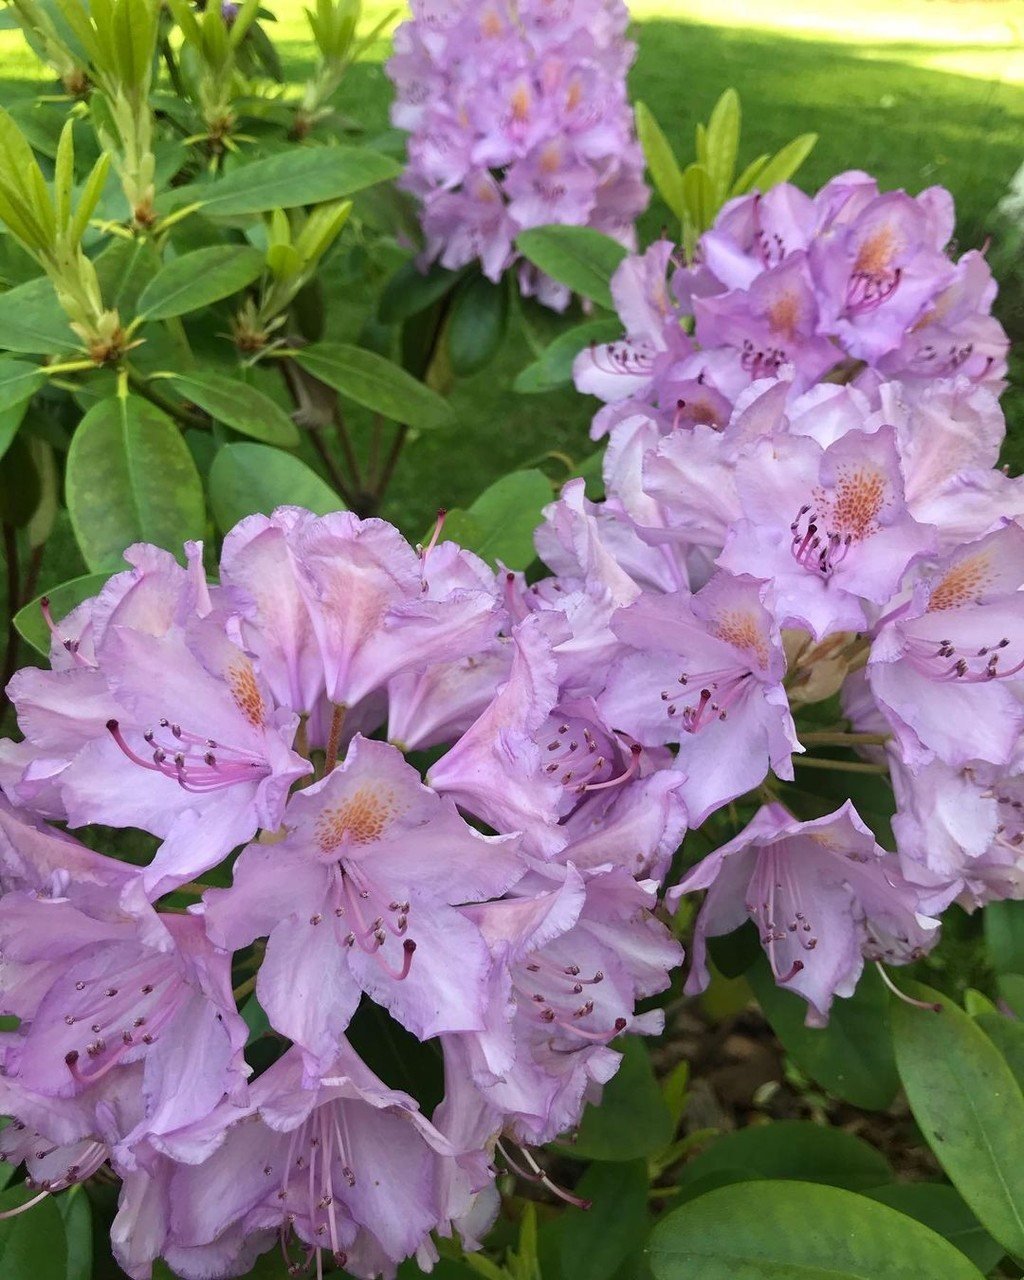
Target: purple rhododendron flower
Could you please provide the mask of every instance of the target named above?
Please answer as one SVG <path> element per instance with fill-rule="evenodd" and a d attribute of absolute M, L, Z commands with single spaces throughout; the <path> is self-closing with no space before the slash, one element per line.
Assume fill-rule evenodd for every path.
<path fill-rule="evenodd" d="M 440 6 L 430 0 L 415 0 L 412 19 L 398 27 L 387 72 L 396 89 L 391 122 L 408 133 L 408 167 L 401 183 L 419 199 L 426 247 L 421 261 L 456 269 L 478 260 L 486 277 L 496 281 L 516 259 L 514 239 L 523 229 L 555 223 L 593 226 L 633 248 L 633 224 L 650 197 L 643 180 L 643 156 L 635 139 L 625 80 L 636 49 L 624 39 L 628 15 L 622 0 L 574 0 L 554 5 L 548 0 L 496 0 Z M 570 291 L 522 263 L 518 272 L 521 290 L 560 310 L 568 304 Z"/>
<path fill-rule="evenodd" d="M 733 931 L 748 918 L 755 921 L 776 982 L 800 994 L 808 1003 L 807 1025 L 823 1025 L 834 997 L 852 995 L 866 958 L 899 965 L 920 958 L 936 940 L 938 922 L 922 913 L 918 891 L 901 877 L 893 855 L 884 853 L 849 802 L 831 816 L 802 823 L 777 804 L 762 807 L 747 827 L 733 840 L 703 860 L 667 895 L 670 906 L 693 889 L 708 889 L 696 926 L 688 991 L 704 990 L 710 979 L 706 958 L 706 938 Z"/>

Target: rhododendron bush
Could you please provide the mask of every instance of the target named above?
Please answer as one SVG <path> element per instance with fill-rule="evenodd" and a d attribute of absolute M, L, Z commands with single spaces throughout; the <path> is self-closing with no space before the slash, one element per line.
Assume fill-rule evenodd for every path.
<path fill-rule="evenodd" d="M 305 85 L 287 85 L 257 5 L 11 0 L 15 20 L 64 86 L 48 134 L 22 113 L 1 113 L 0 498 L 12 625 L 5 676 L 9 734 L 0 741 L 0 1250 L 5 1280 L 325 1276 L 588 1280 L 1019 1275 L 1024 1255 L 1024 1002 L 1024 489 L 999 465 L 1009 342 L 992 310 L 997 288 L 982 248 L 951 251 L 956 211 L 948 190 L 891 191 L 854 169 L 809 192 L 790 181 L 816 140 L 807 134 L 742 167 L 738 96 L 723 94 L 684 168 L 652 112 L 627 100 L 628 14 L 620 0 L 417 0 L 393 37 L 393 135 L 359 139 L 335 96 L 353 59 L 374 39 L 351 0 L 321 0 L 308 16 L 319 60 Z M 491 364 L 508 324 L 539 304 L 574 315 L 515 382 L 524 396 L 572 381 L 593 403 L 591 458 L 554 482 L 538 467 L 507 475 L 424 531 L 382 504 L 406 446 L 448 419 L 453 381 Z M 733 1130 L 701 1120 L 701 1064 L 756 1005 L 783 1045 L 798 1112 Z M 88 572 L 34 598 L 53 527 L 69 526 Z M 926 1177 L 896 1179 L 871 1114 L 915 1130 Z M 645 170 L 679 228 L 642 247 L 634 224 L 649 199 Z M 971 929 L 989 938 L 991 969 L 966 973 L 958 946 Z"/>

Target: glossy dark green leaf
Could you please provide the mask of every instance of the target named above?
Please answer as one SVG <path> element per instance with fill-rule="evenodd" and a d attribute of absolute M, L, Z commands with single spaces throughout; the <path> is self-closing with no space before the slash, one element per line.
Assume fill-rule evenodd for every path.
<path fill-rule="evenodd" d="M 589 227 L 552 225 L 523 231 L 517 238 L 517 246 L 524 256 L 538 268 L 575 292 L 610 310 L 615 309 L 610 287 L 611 276 L 627 255 L 627 250 L 617 241 Z"/>
<path fill-rule="evenodd" d="M 138 313 L 151 321 L 175 317 L 200 310 L 243 289 L 257 279 L 263 271 L 265 257 L 257 250 L 248 246 L 230 245 L 215 245 L 185 254 L 168 262 L 142 291 L 138 301 Z"/>
<path fill-rule="evenodd" d="M 470 376 L 486 367 L 494 358 L 501 346 L 507 328 L 509 311 L 509 294 L 504 282 L 493 283 L 482 275 L 473 275 L 460 285 L 453 299 L 447 330 L 448 351 L 453 371 L 459 376 Z"/>
<path fill-rule="evenodd" d="M 655 1280 L 981 1280 L 982 1273 L 953 1245 L 912 1218 L 850 1191 L 808 1183 L 758 1181 L 719 1188 L 674 1210 L 659 1222 L 650 1238 L 649 1253 Z"/>
<path fill-rule="evenodd" d="M 618 1072 L 604 1088 L 601 1105 L 586 1108 L 574 1141 L 566 1148 L 574 1157 L 606 1161 L 627 1161 L 649 1156 L 664 1149 L 672 1139 L 674 1128 L 670 1112 L 653 1073 L 646 1045 L 637 1037 L 630 1037 L 614 1046 L 623 1053 L 623 1060 Z"/>
<path fill-rule="evenodd" d="M 20 609 L 15 616 L 13 623 L 24 640 L 45 657 L 50 653 L 50 632 L 43 615 L 42 607 L 44 599 L 49 601 L 51 616 L 57 624 L 80 603 L 98 594 L 108 579 L 109 573 L 99 573 L 86 575 L 70 580 L 51 589 Z"/>
<path fill-rule="evenodd" d="M 176 426 L 163 412 L 142 398 L 112 396 L 96 404 L 84 417 L 75 434 L 68 455 L 66 473 L 66 499 L 75 535 L 87 566 L 94 571 L 121 569 L 124 548 L 137 541 L 151 542 L 180 554 L 183 540 L 202 538 L 205 531 L 205 509 L 201 482 L 189 449 Z"/>
<path fill-rule="evenodd" d="M 889 997 L 875 969 L 867 967 L 853 997 L 835 999 L 826 1028 L 807 1028 L 804 1023 L 808 1005 L 799 996 L 777 987 L 763 953 L 746 975 L 769 1023 L 800 1068 L 831 1093 L 867 1110 L 880 1110 L 889 1105 L 899 1087 L 888 1015 Z"/>
<path fill-rule="evenodd" d="M 743 1128 L 713 1140 L 708 1148 L 685 1166 L 681 1180 L 686 1184 L 717 1172 L 736 1170 L 762 1178 L 808 1181 L 855 1190 L 877 1187 L 891 1180 L 892 1172 L 884 1156 L 865 1142 L 841 1129 L 805 1121 L 780 1121 L 773 1123 Z"/>
<path fill-rule="evenodd" d="M 365 188 L 398 176 L 402 166 L 396 161 L 368 148 L 315 146 L 298 149 L 293 147 L 281 153 L 241 165 L 215 181 L 181 188 L 163 202 L 171 208 L 201 200 L 204 216 L 235 217 L 253 215 L 275 209 L 316 204 L 349 196 Z"/>
<path fill-rule="evenodd" d="M 269 514 L 279 505 L 298 505 L 319 514 L 344 509 L 345 504 L 329 485 L 298 458 L 266 445 L 239 442 L 222 447 L 216 455 L 209 477 L 210 502 L 217 525 L 224 533 L 245 516 L 257 513 Z"/>
<path fill-rule="evenodd" d="M 536 469 L 508 474 L 485 490 L 467 510 L 451 509 L 446 520 L 443 537 L 459 543 L 496 566 L 499 561 L 511 570 L 524 570 L 535 558 L 533 534 L 540 520 L 541 511 L 552 499 L 551 485 L 543 473 Z"/>
<path fill-rule="evenodd" d="M 23 354 L 45 354 L 69 352 L 77 346 L 78 341 L 70 327 L 68 319 L 58 302 L 53 286 L 47 277 L 39 277 L 0 294 L 0 349 Z"/>
<path fill-rule="evenodd" d="M 348 399 L 395 422 L 423 429 L 433 428 L 449 420 L 451 416 L 450 406 L 442 397 L 392 362 L 373 352 L 345 343 L 321 343 L 297 350 L 293 357 L 303 368 Z"/>
<path fill-rule="evenodd" d="M 181 394 L 207 412 L 215 420 L 263 443 L 288 448 L 296 447 L 300 442 L 299 430 L 287 412 L 263 393 L 243 381 L 240 375 L 233 376 L 209 371 L 175 374 L 172 381 Z"/>
<path fill-rule="evenodd" d="M 570 1208 L 564 1211 L 560 1240 L 560 1267 L 562 1280 L 610 1280 L 631 1252 L 640 1245 L 647 1231 L 648 1222 L 647 1199 L 649 1185 L 646 1161 L 637 1160 L 626 1163 L 594 1163 L 574 1189 L 575 1194 L 591 1202 L 589 1209 Z"/>
<path fill-rule="evenodd" d="M 379 301 L 378 314 L 381 321 L 387 324 L 402 321 L 425 310 L 450 292 L 465 275 L 465 271 L 452 271 L 435 263 L 424 273 L 419 270 L 412 259 L 398 269 L 385 285 Z"/>
<path fill-rule="evenodd" d="M 536 360 L 521 371 L 515 379 L 514 389 L 521 394 L 537 394 L 571 385 L 573 364 L 578 354 L 592 344 L 606 344 L 623 336 L 623 325 L 616 317 L 585 322 L 559 335 Z"/>
<path fill-rule="evenodd" d="M 63 1221 L 52 1197 L 47 1197 L 38 1204 L 16 1216 L 0 1221 L 0 1275 L 5 1280 L 67 1280 L 67 1247 Z M 0 1213 L 26 1203 L 36 1194 L 20 1184 L 0 1193 Z"/>
<path fill-rule="evenodd" d="M 915 1219 L 948 1240 L 970 1259 L 979 1270 L 988 1274 L 1004 1255 L 1005 1251 L 982 1227 L 975 1216 L 954 1188 L 940 1183 L 917 1182 L 880 1187 L 864 1192 L 871 1198 Z"/>
<path fill-rule="evenodd" d="M 1024 1162 L 1021 1158 L 1021 1136 L 1024 1132 L 1024 1095 L 1001 1052 L 969 1016 L 950 1001 L 920 984 L 905 984 L 911 996 L 942 1004 L 939 1014 L 894 1001 L 892 1023 L 900 1075 L 914 1116 L 943 1169 L 984 1227 L 1010 1252 L 1024 1257 Z"/>

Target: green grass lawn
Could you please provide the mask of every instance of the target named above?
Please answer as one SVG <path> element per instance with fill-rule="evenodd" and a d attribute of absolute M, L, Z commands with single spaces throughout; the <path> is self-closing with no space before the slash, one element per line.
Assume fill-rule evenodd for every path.
<path fill-rule="evenodd" d="M 816 130 L 821 141 L 798 178 L 804 186 L 815 187 L 843 168 L 859 167 L 875 173 L 884 187 L 920 188 L 938 182 L 952 189 L 959 207 L 958 239 L 963 248 L 983 243 L 993 207 L 1024 156 L 1024 61 L 1021 54 L 1024 7 L 1020 0 L 906 0 L 862 0 L 856 6 L 831 0 L 786 0 L 772 7 L 755 0 L 639 0 L 633 5 L 639 54 L 632 75 L 633 96 L 647 101 L 687 161 L 695 122 L 705 118 L 720 92 L 731 84 L 739 89 L 744 107 L 743 152 L 747 158 L 780 145 L 798 132 Z M 515 373 L 532 358 L 523 333 L 513 326 L 496 366 L 454 388 L 458 425 L 415 441 L 409 449 L 390 492 L 387 513 L 417 536 L 438 506 L 464 504 L 496 477 L 556 450 L 578 460 L 589 452 L 586 430 L 593 404 L 569 392 L 522 398 L 510 389 Z M 390 88 L 382 69 L 389 43 L 383 38 L 351 73 L 341 93 L 341 106 L 372 134 L 386 127 Z M 0 33 L 0 103 L 41 90 L 37 64 L 15 33 Z M 312 62 L 299 0 L 273 6 L 285 60 L 299 74 Z M 657 201 L 642 220 L 641 237 L 646 242 L 671 220 Z M 1024 305 L 1011 291 L 1000 301 L 1004 320 L 1024 331 Z M 382 16 L 392 6 L 369 0 L 366 19 Z M 561 321 L 541 316 L 540 329 L 553 335 Z"/>

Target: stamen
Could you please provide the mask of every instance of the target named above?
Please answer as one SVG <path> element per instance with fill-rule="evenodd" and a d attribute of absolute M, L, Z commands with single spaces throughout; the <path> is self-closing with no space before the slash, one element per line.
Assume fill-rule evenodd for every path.
<path fill-rule="evenodd" d="M 906 993 L 900 990 L 893 982 L 884 967 L 879 961 L 875 961 L 875 966 L 884 984 L 892 994 L 909 1006 L 939 1014 L 942 1010 L 942 1003 L 922 1001 L 911 997 Z"/>

